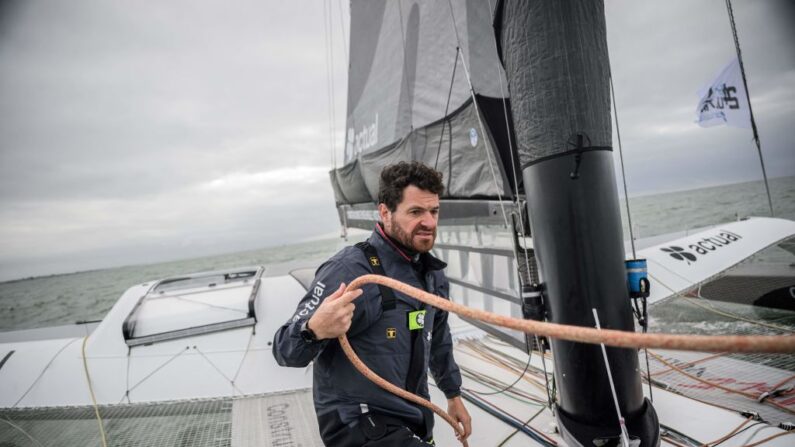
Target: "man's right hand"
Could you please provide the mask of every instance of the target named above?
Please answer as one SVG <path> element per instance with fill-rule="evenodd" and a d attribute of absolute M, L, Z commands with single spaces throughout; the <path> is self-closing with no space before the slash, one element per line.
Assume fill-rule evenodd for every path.
<path fill-rule="evenodd" d="M 355 305 L 351 302 L 362 294 L 362 290 L 359 289 L 345 293 L 346 283 L 341 283 L 338 289 L 331 295 L 321 302 L 317 309 L 307 323 L 308 328 L 311 329 L 319 340 L 325 339 L 336 338 L 347 332 L 351 325 Z"/>

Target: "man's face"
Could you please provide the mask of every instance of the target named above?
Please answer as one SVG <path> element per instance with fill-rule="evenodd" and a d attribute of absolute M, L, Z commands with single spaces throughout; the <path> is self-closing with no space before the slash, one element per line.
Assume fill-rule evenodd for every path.
<path fill-rule="evenodd" d="M 384 204 L 379 204 L 379 213 L 386 233 L 407 247 L 420 253 L 425 253 L 432 249 L 435 241 L 439 209 L 439 195 L 420 189 L 413 185 L 409 185 L 403 191 L 402 201 L 398 204 L 394 212 L 390 211 Z"/>

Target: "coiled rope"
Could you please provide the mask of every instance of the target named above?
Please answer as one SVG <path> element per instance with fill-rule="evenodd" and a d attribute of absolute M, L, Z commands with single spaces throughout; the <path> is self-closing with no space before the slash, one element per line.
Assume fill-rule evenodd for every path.
<path fill-rule="evenodd" d="M 608 329 L 599 329 L 513 318 L 461 305 L 396 280 L 381 275 L 367 274 L 357 278 L 347 286 L 346 292 L 356 290 L 367 284 L 376 284 L 386 286 L 436 308 L 468 318 L 532 334 L 570 341 L 633 349 L 648 348 L 711 352 L 724 352 L 791 353 L 795 352 L 795 335 L 753 336 L 719 336 L 640 333 Z M 345 354 L 359 372 L 380 387 L 400 397 L 429 409 L 444 419 L 455 431 L 461 440 L 464 432 L 461 425 L 438 406 L 383 379 L 367 367 L 356 354 L 344 333 L 337 338 Z"/>

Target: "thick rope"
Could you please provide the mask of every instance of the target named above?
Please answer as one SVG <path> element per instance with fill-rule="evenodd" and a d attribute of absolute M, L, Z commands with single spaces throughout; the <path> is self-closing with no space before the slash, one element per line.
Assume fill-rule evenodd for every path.
<path fill-rule="evenodd" d="M 638 333 L 618 330 L 589 328 L 513 318 L 461 305 L 396 280 L 381 275 L 367 274 L 357 278 L 347 286 L 346 292 L 359 289 L 366 284 L 376 284 L 386 286 L 434 307 L 466 318 L 475 319 L 496 325 L 533 334 L 571 341 L 635 349 L 646 348 L 714 352 L 746 352 L 791 353 L 795 352 L 795 336 L 717 336 Z M 441 408 L 429 401 L 398 387 L 383 379 L 367 367 L 356 354 L 344 333 L 337 338 L 345 354 L 358 371 L 381 388 L 409 401 L 428 408 L 448 422 L 461 440 L 464 432 L 463 427 Z"/>
<path fill-rule="evenodd" d="M 608 346 L 637 349 L 644 348 L 710 352 L 745 353 L 795 353 L 795 335 L 753 336 L 734 336 L 683 335 L 654 333 L 639 333 L 619 330 L 590 328 L 514 318 L 464 306 L 395 280 L 381 275 L 368 274 L 361 276 L 350 283 L 347 290 L 354 290 L 371 283 L 386 286 L 442 310 L 454 313 L 462 317 L 479 320 L 492 324 L 532 334 L 577 342 L 596 344 L 603 343 Z"/>

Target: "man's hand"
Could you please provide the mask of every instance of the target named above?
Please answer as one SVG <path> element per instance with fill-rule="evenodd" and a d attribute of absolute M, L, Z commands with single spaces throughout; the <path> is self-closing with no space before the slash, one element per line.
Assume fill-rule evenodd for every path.
<path fill-rule="evenodd" d="M 355 306 L 352 301 L 362 294 L 362 290 L 358 289 L 354 291 L 343 293 L 347 284 L 341 283 L 337 291 L 336 291 L 322 302 L 307 323 L 308 328 L 313 331 L 318 340 L 336 338 L 347 332 L 350 327 Z"/>
<path fill-rule="evenodd" d="M 458 396 L 448 400 L 448 414 L 461 425 L 463 426 L 464 434 L 458 438 L 461 441 L 464 447 L 468 447 L 468 443 L 466 440 L 470 435 L 472 431 L 471 422 L 471 417 L 466 409 L 460 396 Z"/>

